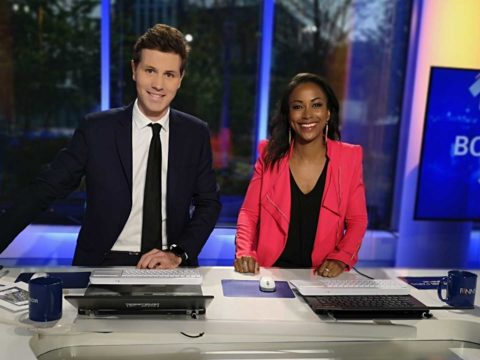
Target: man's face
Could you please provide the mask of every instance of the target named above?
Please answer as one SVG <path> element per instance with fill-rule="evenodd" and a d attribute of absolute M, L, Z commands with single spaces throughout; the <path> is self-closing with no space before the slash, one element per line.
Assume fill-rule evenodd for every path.
<path fill-rule="evenodd" d="M 181 59 L 178 54 L 161 52 L 157 50 L 144 49 L 141 51 L 140 62 L 136 65 L 132 60 L 132 77 L 136 84 L 136 88 L 139 108 L 150 120 L 157 121 L 166 113 L 177 92 L 180 87 L 183 76 L 180 71 Z"/>

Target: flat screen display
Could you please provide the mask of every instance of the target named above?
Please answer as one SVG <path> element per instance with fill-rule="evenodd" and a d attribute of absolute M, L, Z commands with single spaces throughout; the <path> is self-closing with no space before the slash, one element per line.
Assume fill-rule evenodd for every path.
<path fill-rule="evenodd" d="M 416 198 L 415 215 L 415 220 L 443 220 L 476 221 L 480 220 L 480 69 L 467 69 L 440 67 L 431 67 L 426 110 Z"/>

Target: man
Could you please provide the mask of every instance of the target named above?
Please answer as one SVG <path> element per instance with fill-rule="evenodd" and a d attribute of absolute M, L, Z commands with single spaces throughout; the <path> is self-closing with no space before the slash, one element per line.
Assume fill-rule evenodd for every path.
<path fill-rule="evenodd" d="M 74 134 L 68 146 L 59 153 L 47 170 L 41 174 L 0 219 L 0 251 L 4 250 L 29 223 L 55 199 L 64 197 L 77 188 L 83 176 L 85 176 L 87 201 L 85 219 L 78 237 L 73 264 L 89 266 L 134 265 L 140 268 L 172 268 L 182 265 L 198 265 L 197 257 L 214 227 L 221 208 L 212 162 L 209 132 L 206 124 L 193 116 L 171 109 L 170 105 L 181 85 L 188 54 L 188 48 L 181 32 L 167 25 L 157 24 L 138 39 L 133 49 L 132 76 L 136 83 L 137 97 L 134 103 L 126 107 L 87 115 Z"/>

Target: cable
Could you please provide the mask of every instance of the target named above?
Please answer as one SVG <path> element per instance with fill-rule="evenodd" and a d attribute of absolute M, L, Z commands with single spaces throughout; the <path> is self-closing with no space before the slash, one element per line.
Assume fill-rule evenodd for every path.
<path fill-rule="evenodd" d="M 351 268 L 360 275 L 369 279 L 372 279 L 373 281 L 374 278 L 367 275 L 361 272 L 354 267 Z"/>
<path fill-rule="evenodd" d="M 179 333 L 187 337 L 192 338 L 199 338 L 201 337 L 206 333 L 202 332 L 195 335 L 192 335 L 182 332 Z"/>

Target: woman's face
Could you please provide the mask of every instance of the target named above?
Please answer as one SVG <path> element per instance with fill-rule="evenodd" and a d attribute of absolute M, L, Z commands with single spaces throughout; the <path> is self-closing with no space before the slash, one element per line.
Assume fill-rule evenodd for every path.
<path fill-rule="evenodd" d="M 314 141 L 323 141 L 323 132 L 327 122 L 330 117 L 330 112 L 327 107 L 327 98 L 324 92 L 319 86 L 314 83 L 309 82 L 298 85 L 292 92 L 289 98 L 289 118 L 290 124 L 296 134 L 295 138 L 297 142 L 304 143 L 308 143 Z"/>

